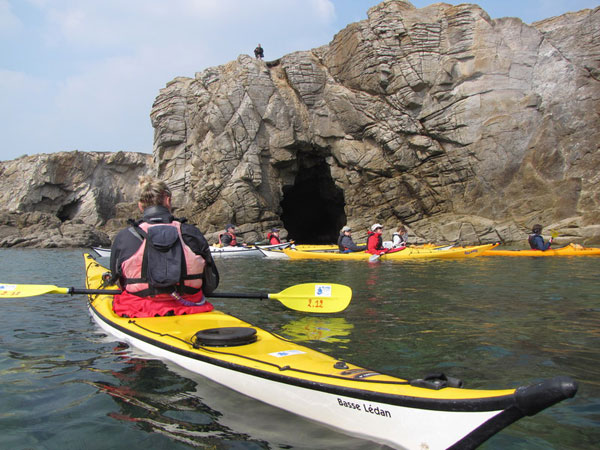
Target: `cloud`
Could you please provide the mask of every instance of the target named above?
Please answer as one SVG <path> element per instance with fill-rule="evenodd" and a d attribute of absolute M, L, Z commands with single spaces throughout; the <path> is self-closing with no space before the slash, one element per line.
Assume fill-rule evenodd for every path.
<path fill-rule="evenodd" d="M 193 77 L 196 72 L 234 60 L 241 54 L 250 54 L 259 41 L 265 48 L 265 60 L 272 60 L 294 51 L 311 49 L 328 43 L 335 33 L 352 21 L 366 18 L 366 9 L 379 1 L 372 0 L 55 0 L 0 0 L 0 113 L 2 117 L 3 152 L 0 159 L 12 158 L 20 154 L 74 149 L 85 150 L 120 150 L 151 151 L 153 135 L 149 117 L 151 106 L 160 89 L 177 76 Z M 537 18 L 588 7 L 596 2 L 588 0 L 540 0 L 528 2 L 513 0 L 498 1 L 481 0 L 480 4 L 494 17 L 510 15 L 504 5 L 528 15 L 531 9 L 546 8 Z M 416 7 L 435 2 L 413 0 Z M 495 5 L 495 11 L 488 10 L 486 5 Z"/>
<path fill-rule="evenodd" d="M 22 28 L 22 24 L 18 17 L 13 14 L 10 4 L 7 0 L 0 0 L 0 36 L 9 36 Z"/>
<path fill-rule="evenodd" d="M 22 71 L 0 71 L 0 102 L 6 137 L 0 159 L 10 159 L 21 154 L 71 150 L 126 150 L 151 152 L 153 133 L 149 116 L 152 104 L 160 89 L 176 76 L 191 76 L 211 66 L 228 63 L 242 53 L 250 54 L 259 41 L 265 47 L 266 59 L 274 59 L 295 50 L 309 49 L 327 42 L 335 19 L 335 11 L 330 0 L 205 0 L 102 0 L 31 0 L 17 11 L 24 17 L 13 15 L 6 0 L 0 0 L 1 23 L 12 21 L 14 29 L 24 20 L 34 20 L 35 26 L 30 22 L 27 29 L 33 32 L 21 34 L 27 41 L 20 51 L 17 47 L 10 61 L 0 62 L 5 67 L 21 65 Z"/>

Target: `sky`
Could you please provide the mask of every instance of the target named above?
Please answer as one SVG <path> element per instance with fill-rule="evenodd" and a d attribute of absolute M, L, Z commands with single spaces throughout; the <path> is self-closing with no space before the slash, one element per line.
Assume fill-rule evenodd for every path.
<path fill-rule="evenodd" d="M 49 153 L 60 151 L 119 151 L 152 152 L 153 132 L 149 116 L 153 102 L 162 87 L 177 76 L 193 77 L 196 72 L 234 60 L 241 54 L 253 55 L 253 49 L 261 42 L 265 52 L 265 60 L 272 60 L 294 51 L 307 50 L 329 43 L 335 34 L 350 23 L 366 19 L 368 9 L 380 0 L 33 0 L 0 0 L 0 161 L 14 159 L 26 154 Z M 493 18 L 518 17 L 528 23 L 565 13 L 600 6 L 600 0 L 479 0 L 478 4 Z M 413 0 L 412 4 L 419 9 L 436 2 L 425 0 Z M 452 5 L 465 2 L 445 0 Z"/>

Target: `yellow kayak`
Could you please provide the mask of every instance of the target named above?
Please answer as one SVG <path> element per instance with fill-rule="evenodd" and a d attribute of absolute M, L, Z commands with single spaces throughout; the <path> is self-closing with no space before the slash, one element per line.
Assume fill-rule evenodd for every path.
<path fill-rule="evenodd" d="M 529 250 L 490 250 L 483 253 L 484 256 L 522 256 L 539 257 L 562 256 L 587 256 L 600 255 L 600 248 L 589 247 L 583 247 L 578 244 L 570 244 L 564 247 L 553 249 L 552 248 L 545 251 L 535 250 L 527 249 Z"/>
<path fill-rule="evenodd" d="M 106 270 L 89 255 L 85 255 L 86 285 L 90 292 L 88 306 L 92 317 L 105 332 L 145 352 L 151 357 L 166 359 L 193 372 L 255 399 L 321 423 L 346 433 L 396 448 L 419 449 L 474 448 L 507 426 L 526 415 L 532 415 L 558 402 L 575 395 L 578 385 L 568 377 L 558 377 L 527 386 L 498 390 L 463 389 L 460 381 L 440 374 L 417 379 L 401 379 L 352 364 L 295 343 L 225 313 L 216 311 L 179 316 L 140 318 L 125 318 L 117 316 L 112 309 L 113 296 L 90 291 L 103 288 L 102 275 Z"/>
<path fill-rule="evenodd" d="M 498 245 L 499 244 L 486 244 L 486 245 L 463 247 L 442 247 L 420 248 L 408 247 L 403 250 L 391 253 L 382 254 L 380 259 L 393 261 L 413 259 L 448 258 L 469 258 L 479 256 Z M 366 252 L 338 253 L 332 252 L 300 251 L 301 250 L 284 249 L 283 252 L 291 259 L 311 259 L 334 260 L 369 260 L 373 255 Z"/>
<path fill-rule="evenodd" d="M 338 251 L 339 249 L 338 244 L 298 244 L 293 246 L 296 250 L 303 251 Z M 411 245 L 407 247 L 414 248 L 435 248 L 444 247 L 443 245 L 439 245 L 428 243 L 429 244 Z M 366 245 L 366 243 L 360 243 L 356 246 L 361 246 Z"/>

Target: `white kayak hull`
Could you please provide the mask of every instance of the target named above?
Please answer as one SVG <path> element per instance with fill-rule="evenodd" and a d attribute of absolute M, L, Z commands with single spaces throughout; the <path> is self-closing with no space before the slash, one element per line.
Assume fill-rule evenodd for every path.
<path fill-rule="evenodd" d="M 394 448 L 423 449 L 445 449 L 462 438 L 466 429 L 474 429 L 500 413 L 503 410 L 479 412 L 435 411 L 412 408 L 350 397 L 280 382 L 215 365 L 169 351 L 120 331 L 107 324 L 90 309 L 91 315 L 101 328 L 118 339 L 126 342 L 150 355 L 170 361 L 190 371 L 201 375 L 238 392 L 276 407 L 327 425 L 351 435 L 388 445 Z M 402 447 L 398 446 L 398 442 L 403 442 Z M 358 430 L 357 423 L 362 424 Z"/>
<path fill-rule="evenodd" d="M 290 245 L 288 242 L 276 245 L 259 246 L 253 247 L 224 247 L 210 246 L 210 250 L 213 257 L 261 257 L 265 256 L 261 250 L 262 249 L 269 250 L 286 248 Z M 109 258 L 111 254 L 111 248 L 96 247 L 92 247 L 95 253 L 104 258 Z"/>
<path fill-rule="evenodd" d="M 288 247 L 290 243 L 282 243 L 282 244 L 247 247 L 234 247 L 230 246 L 226 247 L 210 246 L 210 250 L 213 257 L 264 257 L 262 250 L 267 250 L 282 249 Z"/>

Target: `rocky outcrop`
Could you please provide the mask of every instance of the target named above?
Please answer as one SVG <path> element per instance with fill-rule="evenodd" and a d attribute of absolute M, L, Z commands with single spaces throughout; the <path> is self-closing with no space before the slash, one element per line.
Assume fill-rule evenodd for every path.
<path fill-rule="evenodd" d="M 479 6 L 436 4 L 419 10 L 400 0 L 386 1 L 370 9 L 367 20 L 347 26 L 327 46 L 283 56 L 280 60 L 266 63 L 242 54 L 236 61 L 198 73 L 194 78 L 176 78 L 161 91 L 150 114 L 156 131 L 154 151 L 159 173 L 177 188 L 187 213 L 206 231 L 216 231 L 228 222 L 235 222 L 252 239 L 272 225 L 284 225 L 292 237 L 323 233 L 330 241 L 345 222 L 362 231 L 375 221 L 393 227 L 403 221 L 423 240 L 477 242 L 520 240 L 535 221 L 560 230 L 567 240 L 590 242 L 600 240 L 599 227 L 599 83 L 600 9 L 586 10 L 528 25 L 515 18 L 492 20 Z"/>
<path fill-rule="evenodd" d="M 125 217 L 135 211 L 137 177 L 151 170 L 151 156 L 137 153 L 86 153 L 77 151 L 29 156 L 6 162 L 0 162 L 0 247 L 81 247 L 93 245 L 110 245 L 110 235 L 125 221 L 113 218 L 117 216 Z"/>
<path fill-rule="evenodd" d="M 155 131 L 154 155 L 70 153 L 27 157 L 0 164 L 0 246 L 24 245 L 54 246 L 108 239 L 135 211 L 135 187 L 139 173 L 153 172 L 171 185 L 178 216 L 186 216 L 215 240 L 225 223 L 235 223 L 247 242 L 259 241 L 271 226 L 284 227 L 290 237 L 300 242 L 333 242 L 343 224 L 351 224 L 358 239 L 373 222 L 383 223 L 388 231 L 403 222 L 417 241 L 476 243 L 523 240 L 534 222 L 560 233 L 559 242 L 600 243 L 600 151 L 600 101 L 600 8 L 572 13 L 528 25 L 516 18 L 491 19 L 478 5 L 438 3 L 419 10 L 406 0 L 387 0 L 369 10 L 367 20 L 346 26 L 328 45 L 265 62 L 243 54 L 235 61 L 197 73 L 194 78 L 176 78 L 160 91 L 150 114 Z"/>

